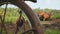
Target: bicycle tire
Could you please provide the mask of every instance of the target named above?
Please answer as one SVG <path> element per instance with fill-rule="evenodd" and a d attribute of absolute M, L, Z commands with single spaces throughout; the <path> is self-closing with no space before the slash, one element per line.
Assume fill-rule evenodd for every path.
<path fill-rule="evenodd" d="M 37 16 L 27 4 L 23 1 L 17 0 L 19 1 L 16 0 L 14 1 L 9 1 L 10 3 L 15 5 L 22 9 L 27 16 L 31 23 L 32 27 L 32 28 L 36 30 L 37 34 L 44 34 L 42 30 L 42 25 L 41 27 L 40 21 Z M 1 1 L 0 2 L 1 3 L 0 6 L 4 4 L 4 2 L 7 2 L 3 0 Z"/>

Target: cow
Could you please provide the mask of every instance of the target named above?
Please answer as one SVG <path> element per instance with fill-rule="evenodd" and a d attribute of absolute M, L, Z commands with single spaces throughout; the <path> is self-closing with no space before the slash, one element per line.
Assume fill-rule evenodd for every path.
<path fill-rule="evenodd" d="M 41 21 L 45 21 L 50 19 L 51 15 L 51 13 L 44 12 L 40 12 L 39 11 L 38 16 Z"/>
<path fill-rule="evenodd" d="M 44 16 L 44 12 L 40 12 L 39 11 L 38 16 L 41 21 L 43 21 L 44 17 L 43 14 Z"/>
<path fill-rule="evenodd" d="M 44 16 L 44 21 L 47 20 L 49 20 L 51 16 L 51 14 L 50 13 L 46 13 L 42 16 Z"/>

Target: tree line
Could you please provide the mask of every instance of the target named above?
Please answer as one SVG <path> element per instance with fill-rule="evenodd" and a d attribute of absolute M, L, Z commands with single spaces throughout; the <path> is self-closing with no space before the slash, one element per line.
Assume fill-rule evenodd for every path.
<path fill-rule="evenodd" d="M 16 22 L 17 18 L 19 17 L 18 8 L 8 8 L 7 11 L 5 19 L 5 22 Z M 50 19 L 54 20 L 60 18 L 60 10 L 52 9 L 47 9 L 49 8 L 43 9 L 41 9 L 37 8 L 32 10 L 36 13 L 37 13 L 41 11 L 46 12 L 52 13 L 51 14 L 51 18 Z M 0 15 L 4 15 L 4 8 L 0 8 Z M 23 15 L 26 20 L 27 18 L 24 12 L 23 11 Z"/>

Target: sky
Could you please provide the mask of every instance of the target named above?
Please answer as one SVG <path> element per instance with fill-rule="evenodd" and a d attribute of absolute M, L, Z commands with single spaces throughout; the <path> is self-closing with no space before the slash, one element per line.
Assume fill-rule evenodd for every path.
<path fill-rule="evenodd" d="M 38 8 L 43 9 L 47 8 L 52 9 L 60 9 L 60 0 L 37 0 L 37 3 L 27 2 L 26 3 L 32 8 Z"/>
<path fill-rule="evenodd" d="M 33 9 L 38 8 L 43 9 L 47 8 L 52 9 L 60 9 L 60 0 L 37 0 L 37 3 L 34 3 L 29 1 L 25 1 L 25 3 L 26 3 Z M 15 7 L 17 6 L 10 5 L 9 3 L 8 7 Z"/>

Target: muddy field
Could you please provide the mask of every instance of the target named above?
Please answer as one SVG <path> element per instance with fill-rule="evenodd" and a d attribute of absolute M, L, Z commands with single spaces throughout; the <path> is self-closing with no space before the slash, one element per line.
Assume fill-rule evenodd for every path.
<path fill-rule="evenodd" d="M 53 29 L 60 30 L 60 19 L 55 19 L 57 20 L 49 21 L 43 21 L 39 22 L 44 26 L 44 29 L 49 28 L 49 29 Z M 8 32 L 8 33 L 12 33 L 13 34 L 14 33 L 16 24 L 5 24 L 6 28 Z M 24 32 L 25 31 L 24 28 L 20 28 L 19 31 L 20 32 Z M 25 26 L 26 30 L 29 30 L 30 29 L 27 25 Z M 1 25 L 0 23 L 0 27 L 1 29 Z"/>
<path fill-rule="evenodd" d="M 49 21 L 41 21 L 41 23 L 45 28 L 54 29 L 60 30 L 60 19 L 55 19 L 57 20 Z"/>
<path fill-rule="evenodd" d="M 6 29 L 9 34 L 14 34 L 16 29 L 14 28 L 16 28 L 16 24 L 5 24 Z M 32 28 L 29 28 L 26 24 L 25 27 L 21 26 L 23 27 L 19 27 L 19 29 L 18 33 L 21 33 L 30 29 Z M 1 29 L 1 25 L 0 23 L 0 27 Z M 1 30 L 0 29 L 0 31 L 1 31 Z"/>

